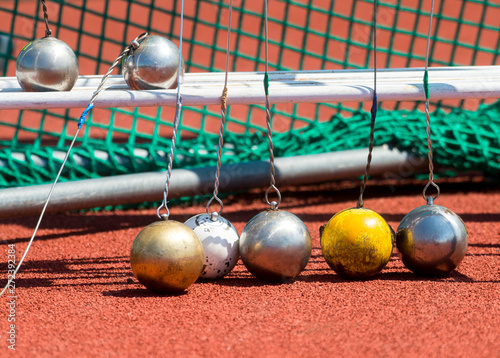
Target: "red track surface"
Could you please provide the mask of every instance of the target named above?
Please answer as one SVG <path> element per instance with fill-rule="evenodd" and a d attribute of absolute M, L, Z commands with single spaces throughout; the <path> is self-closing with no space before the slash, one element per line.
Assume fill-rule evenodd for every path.
<path fill-rule="evenodd" d="M 307 268 L 295 281 L 278 284 L 262 283 L 252 276 L 240 262 L 227 277 L 216 282 L 196 282 L 185 294 L 176 296 L 158 296 L 141 286 L 132 275 L 129 263 L 129 250 L 137 233 L 156 218 L 154 210 L 141 210 L 47 216 L 16 282 L 16 352 L 23 357 L 117 356 L 228 357 L 424 356 L 437 357 L 455 356 L 494 357 L 500 353 L 500 293 L 499 286 L 500 230 L 499 189 L 480 182 L 465 185 L 450 181 L 441 183 L 443 193 L 437 203 L 450 208 L 462 216 L 470 232 L 468 254 L 458 269 L 447 278 L 429 279 L 416 276 L 407 270 L 395 254 L 383 272 L 371 280 L 351 281 L 339 278 L 326 264 L 319 248 L 319 229 L 335 212 L 355 204 L 359 183 L 328 184 L 285 191 L 282 209 L 293 212 L 304 220 L 313 237 L 313 253 Z M 372 182 L 366 193 L 366 206 L 381 213 L 395 229 L 407 211 L 424 204 L 420 195 L 421 185 L 394 186 L 387 182 Z M 15 244 L 18 261 L 32 233 L 37 218 L 8 219 L 0 224 L 3 242 L 0 249 L 3 279 L 6 271 L 7 244 Z M 227 199 L 224 215 L 234 223 L 239 233 L 250 218 L 265 208 L 261 191 Z M 1 299 L 0 340 L 0 357 L 7 354 L 8 309 L 5 295 Z M 173 218 L 182 221 L 205 210 L 200 206 L 172 209 Z"/>

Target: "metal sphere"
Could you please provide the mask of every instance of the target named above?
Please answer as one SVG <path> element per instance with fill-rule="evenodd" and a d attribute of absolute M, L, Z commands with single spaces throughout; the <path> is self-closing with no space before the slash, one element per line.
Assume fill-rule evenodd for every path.
<path fill-rule="evenodd" d="M 312 246 L 309 231 L 302 221 L 297 217 L 289 212 L 278 210 L 268 210 L 253 217 L 246 225 L 240 237 L 239 248 L 242 260 L 247 269 L 258 278 L 269 281 L 276 281 L 285 280 L 296 277 L 306 266 L 311 255 Z"/>
<path fill-rule="evenodd" d="M 147 36 L 140 42 L 138 47 L 131 50 L 130 54 L 124 59 L 123 66 L 123 75 L 125 80 L 130 88 L 136 90 L 164 89 L 177 88 L 177 81 L 180 51 L 174 43 L 162 36 L 152 36 Z M 184 72 L 184 61 L 182 61 L 181 72 L 181 76 Z"/>
<path fill-rule="evenodd" d="M 143 285 L 152 290 L 161 293 L 176 293 L 184 291 L 196 281 L 203 269 L 204 257 L 203 248 L 200 241 L 194 232 L 184 224 L 173 220 L 165 220 L 152 223 L 144 228 L 136 237 L 131 248 L 131 264 L 134 275 Z"/>
<path fill-rule="evenodd" d="M 37 92 L 46 91 L 70 91 L 73 87 L 78 77 L 78 61 L 76 56 L 72 49 L 64 42 L 53 37 L 46 37 L 32 41 L 26 45 L 19 54 L 16 64 L 16 76 L 19 83 L 24 91 L 33 91 Z"/>
<path fill-rule="evenodd" d="M 331 268 L 339 275 L 354 278 L 364 278 L 372 276 L 380 272 L 389 262 L 393 248 L 393 232 L 391 228 L 381 216 L 373 211 L 365 208 L 349 208 L 338 213 L 331 218 L 323 230 L 321 237 L 321 245 L 323 256 Z"/>
<path fill-rule="evenodd" d="M 465 256 L 468 245 L 468 233 L 465 225 L 459 216 L 447 208 L 438 205 L 428 204 L 413 210 L 404 217 L 399 226 L 396 235 L 396 244 L 401 258 L 406 267 L 415 273 L 428 276 L 446 275 L 456 268 Z"/>
<path fill-rule="evenodd" d="M 232 270 L 236 264 L 239 258 L 239 236 L 237 231 L 233 225 L 226 219 L 214 213 L 215 214 L 203 214 L 197 215 L 187 220 L 184 224 L 195 231 L 203 246 L 205 260 L 204 269 L 199 277 L 213 280 L 221 278 Z"/>

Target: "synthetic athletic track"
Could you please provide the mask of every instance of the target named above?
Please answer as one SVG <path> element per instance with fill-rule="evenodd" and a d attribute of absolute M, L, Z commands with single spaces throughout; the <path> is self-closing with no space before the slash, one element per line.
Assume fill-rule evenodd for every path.
<path fill-rule="evenodd" d="M 359 182 L 331 184 L 283 190 L 284 199 L 280 208 L 294 213 L 304 220 L 313 237 L 313 254 L 307 268 L 295 281 L 278 284 L 263 283 L 252 277 L 240 262 L 232 273 L 218 282 L 196 283 L 185 294 L 177 296 L 158 296 L 143 288 L 133 277 L 129 263 L 129 252 L 132 241 L 140 230 L 155 219 L 155 210 L 140 210 L 47 216 L 25 264 L 16 278 L 16 354 L 21 357 L 124 357 L 147 356 L 182 357 L 416 357 L 496 357 L 500 351 L 500 274 L 500 231 L 499 188 L 476 178 L 470 182 L 466 178 L 459 181 L 439 181 L 443 195 L 435 202 L 456 211 L 465 220 L 470 233 L 468 253 L 461 266 L 447 278 L 433 279 L 417 277 L 406 269 L 395 254 L 383 272 L 371 280 L 353 281 L 340 279 L 326 264 L 319 248 L 319 229 L 335 212 L 356 204 Z M 405 214 L 417 206 L 425 204 L 421 196 L 422 182 L 409 182 L 405 185 L 372 181 L 364 197 L 366 206 L 382 214 L 395 229 Z M 2 284 L 5 283 L 7 244 L 15 243 L 18 260 L 32 233 L 36 217 L 5 220 L 0 223 Z M 227 198 L 223 215 L 234 223 L 239 233 L 250 218 L 265 208 L 262 190 Z M 5 295 L 0 300 L 0 356 L 7 356 L 8 307 Z M 182 221 L 205 210 L 200 206 L 171 208 L 172 218 Z"/>

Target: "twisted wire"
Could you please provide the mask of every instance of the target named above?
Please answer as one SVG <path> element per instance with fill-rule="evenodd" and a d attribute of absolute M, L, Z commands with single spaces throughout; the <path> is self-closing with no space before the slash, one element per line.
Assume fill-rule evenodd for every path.
<path fill-rule="evenodd" d="M 168 207 L 168 198 L 169 188 L 174 157 L 175 147 L 176 144 L 178 127 L 180 119 L 180 115 L 182 104 L 182 99 L 179 93 L 177 95 L 176 110 L 174 119 L 173 130 L 171 145 L 170 149 L 168 166 L 165 185 L 164 196 L 162 204 L 158 207 L 157 212 L 157 216 L 162 219 L 168 219 L 170 213 Z M 165 216 L 161 216 L 160 212 L 163 206 L 166 212 Z"/>
<path fill-rule="evenodd" d="M 266 95 L 266 117 L 267 135 L 269 144 L 270 166 L 270 174 L 271 178 L 270 181 L 271 186 L 275 186 L 275 169 L 274 160 L 275 162 L 274 153 L 274 147 L 272 138 L 271 117 L 270 111 L 269 109 L 270 105 L 269 101 L 269 97 L 270 96 Z"/>
<path fill-rule="evenodd" d="M 368 154 L 367 163 L 360 190 L 360 194 L 357 205 L 358 208 L 362 208 L 364 206 L 363 197 L 364 192 L 366 188 L 370 168 L 372 159 L 372 155 L 374 143 L 374 132 L 377 109 L 378 105 L 377 94 L 377 0 L 374 0 L 373 23 L 373 30 L 374 52 L 374 86 L 373 101 L 371 109 L 370 134 L 369 152 Z"/>
<path fill-rule="evenodd" d="M 113 62 L 108 71 L 104 74 L 100 83 L 98 87 L 92 96 L 90 102 L 92 105 L 99 94 L 103 89 L 104 85 L 111 73 L 114 69 L 121 61 L 125 57 L 129 54 L 134 47 L 134 43 L 141 41 L 149 35 L 145 32 L 135 38 L 119 55 Z"/>
<path fill-rule="evenodd" d="M 217 158 L 217 163 L 215 179 L 213 195 L 214 197 L 217 196 L 219 187 L 219 180 L 221 164 L 221 160 L 223 141 L 224 129 L 226 117 L 226 112 L 227 106 L 226 102 L 227 96 L 227 91 L 228 93 L 227 87 L 224 87 L 222 94 L 221 101 L 221 119 L 219 133 L 218 153 Z"/>
<path fill-rule="evenodd" d="M 229 5 L 228 31 L 226 52 L 226 56 L 225 79 L 224 86 L 221 97 L 221 119 L 219 133 L 219 138 L 216 170 L 215 177 L 214 189 L 212 198 L 208 202 L 206 207 L 207 215 L 209 212 L 209 208 L 213 200 L 217 200 L 221 207 L 218 213 L 220 215 L 223 210 L 223 204 L 222 199 L 218 198 L 221 162 L 222 151 L 226 117 L 227 109 L 227 98 L 228 88 L 227 88 L 229 68 L 230 46 L 231 25 L 232 13 L 232 0 L 230 0 Z"/>
<path fill-rule="evenodd" d="M 29 242 L 24 252 L 24 253 L 12 275 L 3 289 L 0 293 L 0 297 L 10 286 L 15 278 L 15 276 L 18 272 L 33 242 L 42 221 L 44 215 L 49 203 L 56 185 L 60 177 L 64 167 L 69 157 L 71 151 L 75 143 L 77 137 L 80 131 L 80 128 L 78 128 L 75 134 L 68 150 L 64 158 L 60 168 L 56 177 L 51 187 L 42 209 L 41 213 Z"/>
<path fill-rule="evenodd" d="M 220 180 L 220 175 L 221 161 L 223 141 L 224 131 L 226 116 L 226 110 L 227 106 L 226 102 L 227 96 L 227 87 L 224 87 L 222 94 L 221 101 L 221 119 L 219 133 L 219 139 L 217 159 L 217 163 L 215 176 L 214 189 L 212 198 L 208 202 L 206 208 L 208 214 L 209 212 L 209 208 L 213 200 L 217 200 L 221 207 L 218 213 L 221 214 L 223 210 L 223 205 L 222 201 L 218 196 Z"/>
<path fill-rule="evenodd" d="M 44 20 L 46 28 L 45 33 L 45 37 L 50 37 L 52 33 L 52 31 L 49 27 L 48 18 L 48 11 L 45 2 L 45 0 L 40 0 L 40 4 L 41 3 L 44 15 Z"/>
<path fill-rule="evenodd" d="M 434 4 L 435 0 L 432 0 L 431 7 L 427 40 L 425 61 L 424 82 L 424 90 L 426 99 L 425 102 L 426 124 L 426 130 L 428 149 L 429 171 L 429 179 L 426 185 L 423 190 L 423 196 L 424 200 L 428 200 L 426 193 L 427 188 L 431 185 L 437 189 L 437 195 L 432 199 L 436 199 L 439 196 L 440 192 L 439 186 L 434 182 L 433 169 L 434 171 L 433 158 L 432 147 L 431 132 L 430 113 L 429 106 L 430 108 L 429 97 L 428 70 L 428 66 L 430 43 L 432 26 L 432 22 L 434 9 Z"/>
<path fill-rule="evenodd" d="M 184 14 L 184 0 L 182 0 L 181 3 L 180 22 L 179 51 L 179 56 L 177 78 L 177 84 L 176 109 L 174 118 L 172 138 L 165 184 L 164 196 L 162 204 L 157 209 L 157 216 L 161 219 L 168 220 L 170 213 L 168 207 L 168 200 L 169 188 L 173 164 L 176 141 L 182 106 L 182 100 L 180 91 L 182 82 L 181 72 L 182 66 L 182 54 Z M 160 214 L 161 208 L 165 208 L 166 214 Z"/>
<path fill-rule="evenodd" d="M 264 85 L 266 102 L 265 103 L 266 116 L 267 134 L 269 144 L 270 164 L 270 185 L 266 191 L 265 196 L 266 202 L 270 205 L 272 209 L 277 210 L 278 206 L 281 201 L 281 195 L 276 185 L 275 179 L 274 148 L 272 137 L 271 115 L 270 112 L 269 89 L 268 60 L 268 2 L 269 1 L 265 0 L 264 8 L 265 20 L 264 24 L 265 38 L 265 68 Z M 269 202 L 268 195 L 271 190 L 275 191 L 278 197 L 277 201 Z"/>

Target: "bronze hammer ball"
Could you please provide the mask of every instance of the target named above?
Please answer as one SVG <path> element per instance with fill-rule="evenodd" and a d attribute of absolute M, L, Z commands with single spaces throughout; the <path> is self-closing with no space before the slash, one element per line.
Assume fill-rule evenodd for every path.
<path fill-rule="evenodd" d="M 202 244 L 194 231 L 185 225 L 175 220 L 164 220 L 155 222 L 145 227 L 136 237 L 131 247 L 131 264 L 134 275 L 142 284 L 153 291 L 160 293 L 180 293 L 189 287 L 197 280 L 203 269 L 204 263 L 204 253 Z"/>

